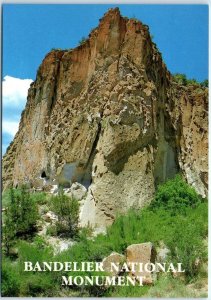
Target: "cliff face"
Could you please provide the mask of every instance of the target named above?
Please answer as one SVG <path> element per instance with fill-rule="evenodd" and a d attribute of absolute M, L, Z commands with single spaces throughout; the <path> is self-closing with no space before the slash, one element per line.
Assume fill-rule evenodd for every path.
<path fill-rule="evenodd" d="M 208 122 L 207 118 L 208 94 L 207 89 L 200 89 L 193 86 L 183 87 L 174 83 L 155 45 L 151 40 L 147 26 L 135 20 L 121 17 L 118 9 L 108 10 L 98 27 L 92 31 L 87 40 L 75 49 L 67 51 L 51 51 L 44 59 L 38 71 L 36 80 L 32 83 L 28 93 L 26 108 L 22 114 L 19 130 L 3 159 L 3 184 L 5 189 L 11 184 L 15 185 L 28 181 L 32 186 L 39 187 L 45 182 L 67 186 L 76 181 L 88 187 L 88 193 L 81 206 L 81 223 L 103 225 L 112 222 L 117 212 L 126 212 L 130 206 L 141 207 L 151 200 L 157 184 L 181 171 L 189 183 L 193 185 L 200 194 L 205 196 L 207 192 L 207 132 Z"/>

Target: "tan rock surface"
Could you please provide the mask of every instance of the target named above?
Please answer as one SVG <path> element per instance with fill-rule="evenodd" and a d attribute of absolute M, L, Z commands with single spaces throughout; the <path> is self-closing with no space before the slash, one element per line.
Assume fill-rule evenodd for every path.
<path fill-rule="evenodd" d="M 143 265 L 143 271 L 140 271 L 138 265 L 135 269 L 135 272 L 131 272 L 131 275 L 137 277 L 135 276 L 139 276 L 143 277 L 143 284 L 152 284 L 154 280 L 154 276 L 153 272 L 150 272 L 150 263 L 155 264 L 156 254 L 156 252 L 152 244 L 153 243 L 147 242 L 149 243 L 134 244 L 127 247 L 126 252 L 126 258 L 128 266 L 132 263 L 142 263 Z"/>
<path fill-rule="evenodd" d="M 121 270 L 121 266 L 125 261 L 125 256 L 116 252 L 112 252 L 111 254 L 103 259 L 103 270 L 112 276 L 117 276 L 119 273 L 119 271 L 117 271 L 117 268 L 113 268 L 112 265 L 113 262 L 116 266 L 119 266 L 119 270 Z"/>

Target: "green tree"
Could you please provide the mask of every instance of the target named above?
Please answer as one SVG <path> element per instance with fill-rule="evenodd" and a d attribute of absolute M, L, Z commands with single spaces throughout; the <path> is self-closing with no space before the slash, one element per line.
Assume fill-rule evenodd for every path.
<path fill-rule="evenodd" d="M 22 187 L 19 191 L 13 190 L 15 189 L 10 189 L 9 200 L 8 206 L 6 207 L 5 216 L 3 224 L 3 240 L 7 256 L 9 254 L 10 250 L 14 244 L 17 237 L 32 233 L 36 230 L 36 224 L 38 217 L 38 212 L 37 205 L 32 199 L 29 193 L 25 187 Z"/>
<path fill-rule="evenodd" d="M 187 79 L 187 85 L 199 85 L 199 81 L 198 83 L 197 80 L 193 78 L 194 79 Z"/>
<path fill-rule="evenodd" d="M 16 231 L 14 222 L 11 221 L 12 219 L 11 211 L 10 210 L 6 210 L 5 215 L 6 213 L 5 220 L 3 228 L 3 240 L 6 253 L 6 255 L 8 255 L 10 254 L 10 250 L 14 245 L 15 241 Z"/>
<path fill-rule="evenodd" d="M 201 83 L 196 80 L 197 79 L 191 78 L 193 79 L 188 79 L 185 74 L 184 74 L 177 73 L 173 75 L 173 77 L 174 81 L 181 85 L 186 85 L 184 86 L 191 85 L 196 85 L 200 87 L 200 86 L 204 87 L 208 87 L 208 80 L 205 80 L 202 82 Z"/>
<path fill-rule="evenodd" d="M 58 221 L 56 222 L 57 232 L 59 234 L 64 234 L 72 237 L 76 235 L 78 231 L 79 206 L 79 201 L 74 198 L 69 197 L 62 192 L 61 192 L 56 196 L 51 197 L 52 209 L 55 212 L 58 217 Z"/>
<path fill-rule="evenodd" d="M 37 204 L 33 201 L 31 195 L 24 186 L 21 189 L 20 197 L 19 195 L 17 198 L 17 212 L 18 216 L 17 221 L 17 235 L 21 235 L 33 232 L 36 230 L 36 224 L 38 217 L 38 209 Z"/>
<path fill-rule="evenodd" d="M 201 81 L 201 86 L 204 87 L 208 87 L 209 85 L 209 83 L 207 79 L 205 80 L 202 82 Z"/>
<path fill-rule="evenodd" d="M 179 84 L 183 85 L 187 85 L 187 78 L 185 74 L 176 73 L 175 75 L 174 73 L 173 79 L 174 77 L 174 81 L 175 81 Z"/>

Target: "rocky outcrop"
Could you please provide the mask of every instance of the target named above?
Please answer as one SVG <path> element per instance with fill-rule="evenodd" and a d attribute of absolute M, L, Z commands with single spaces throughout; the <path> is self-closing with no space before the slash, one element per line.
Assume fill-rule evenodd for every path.
<path fill-rule="evenodd" d="M 151 264 L 155 264 L 156 254 L 155 248 L 154 247 L 152 243 L 148 242 L 148 243 L 135 244 L 128 246 L 126 250 L 127 264 L 130 265 L 130 263 L 142 263 L 143 269 L 144 270 L 140 270 L 137 266 L 135 270 L 135 271 L 131 273 L 131 276 L 135 276 L 135 277 L 139 276 L 143 277 L 143 283 L 146 284 L 152 284 L 155 278 L 156 273 L 151 270 L 150 267 Z"/>
<path fill-rule="evenodd" d="M 79 201 L 80 201 L 85 197 L 87 193 L 87 190 L 82 184 L 75 182 L 71 185 L 71 187 L 64 190 L 64 194 Z"/>
<path fill-rule="evenodd" d="M 38 70 L 36 80 L 30 85 L 26 107 L 22 114 L 19 130 L 3 159 L 3 184 L 5 188 L 26 182 L 35 188 L 48 184 L 59 184 L 67 188 L 76 181 L 87 188 L 86 198 L 82 200 L 81 221 L 84 225 L 103 226 L 111 223 L 118 212 L 125 212 L 131 207 L 142 207 L 152 199 L 156 185 L 181 171 L 188 182 L 193 185 L 201 195 L 207 196 L 207 119 L 208 91 L 194 86 L 183 87 L 173 82 L 171 75 L 168 71 L 156 46 L 151 40 L 147 26 L 136 20 L 122 17 L 118 9 L 111 9 L 102 18 L 98 27 L 91 32 L 88 39 L 76 48 L 68 51 L 55 50 L 47 54 Z"/>
<path fill-rule="evenodd" d="M 109 275 L 114 276 L 118 276 L 122 274 L 126 274 L 132 278 L 138 280 L 138 278 L 142 278 L 142 284 L 147 285 L 152 285 L 157 278 L 156 272 L 159 272 L 156 268 L 156 258 L 157 254 L 155 248 L 151 242 L 145 242 L 147 243 L 133 244 L 127 247 L 125 252 L 125 256 L 119 253 L 113 252 L 108 256 L 104 258 L 102 262 L 103 266 L 103 270 Z"/>
<path fill-rule="evenodd" d="M 121 267 L 122 265 L 125 261 L 125 256 L 116 252 L 112 252 L 109 256 L 105 257 L 102 262 L 103 264 L 103 269 L 107 274 L 112 276 L 116 276 L 120 274 Z M 116 264 L 114 265 L 118 267 L 116 268 L 112 268 L 112 264 Z"/>
<path fill-rule="evenodd" d="M 176 135 L 178 142 L 178 160 L 180 168 L 184 175 L 188 183 L 194 187 L 198 193 L 205 197 L 207 196 L 208 186 L 208 89 L 202 89 L 197 86 L 180 87 L 172 85 L 170 93 L 171 101 L 169 101 L 167 109 L 171 119 L 171 122 L 176 131 Z"/>

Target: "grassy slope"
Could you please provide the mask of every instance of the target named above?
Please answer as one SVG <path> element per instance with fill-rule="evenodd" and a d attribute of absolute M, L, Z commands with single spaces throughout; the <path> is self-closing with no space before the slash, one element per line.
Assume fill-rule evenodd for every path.
<path fill-rule="evenodd" d="M 18 249 L 18 257 L 14 262 L 8 257 L 3 257 L 3 295 L 8 296 L 57 296 L 61 295 L 66 296 L 130 296 L 143 297 L 147 296 L 158 297 L 185 297 L 206 296 L 200 290 L 189 284 L 206 283 L 207 272 L 202 269 L 206 265 L 207 257 L 207 249 L 205 242 L 207 235 L 208 206 L 206 201 L 204 201 L 198 197 L 194 190 L 184 183 L 180 177 L 176 177 L 159 188 L 151 205 L 147 208 L 141 211 L 130 210 L 125 216 L 119 216 L 111 227 L 107 228 L 107 235 L 98 235 L 95 239 L 90 239 L 87 229 L 82 230 L 77 237 L 78 243 L 72 247 L 56 256 L 53 256 L 51 247 L 47 246 L 45 241 L 38 237 L 33 238 L 33 242 L 25 241 L 18 238 L 16 246 Z M 175 262 L 182 262 L 183 266 L 186 270 L 185 278 L 181 279 L 170 276 L 160 276 L 154 287 L 112 287 L 106 290 L 94 287 L 80 287 L 69 289 L 61 289 L 61 275 L 69 275 L 57 272 L 45 273 L 23 273 L 23 262 L 28 260 L 33 262 L 40 261 L 81 261 L 100 261 L 107 255 L 109 255 L 113 250 L 123 254 L 128 245 L 135 243 L 150 242 L 158 246 L 161 240 L 172 251 L 169 260 Z M 97 275 L 90 273 L 77 273 L 70 275 Z M 196 266 L 196 259 L 199 259 L 200 265 Z M 36 195 L 36 201 L 40 198 Z"/>

